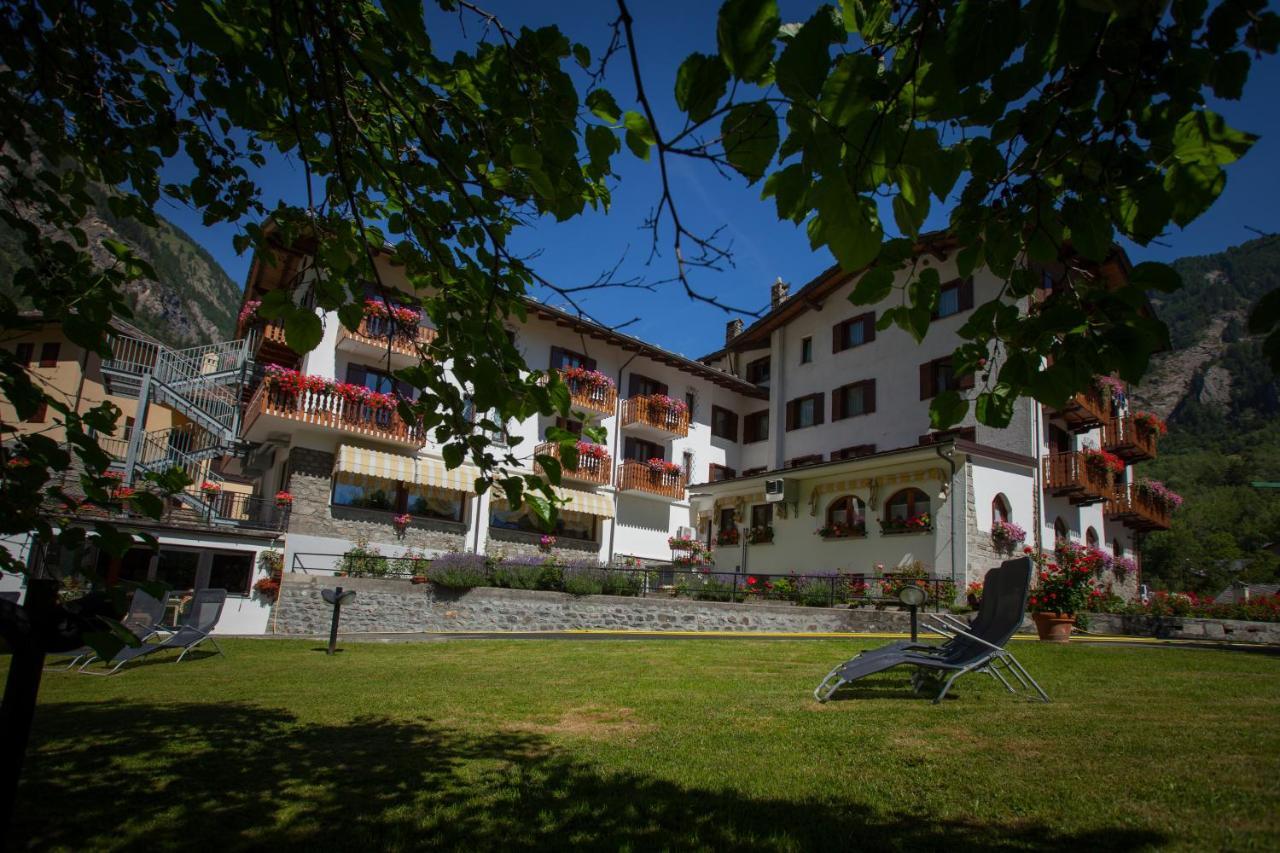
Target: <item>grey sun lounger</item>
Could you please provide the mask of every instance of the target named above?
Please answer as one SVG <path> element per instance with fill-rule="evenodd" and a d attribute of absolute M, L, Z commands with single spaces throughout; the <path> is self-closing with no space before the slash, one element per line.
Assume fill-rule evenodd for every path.
<path fill-rule="evenodd" d="M 161 627 L 164 614 L 164 604 L 144 590 L 136 589 L 133 594 L 128 611 L 121 624 L 139 639 L 143 643 L 165 629 Z M 93 657 L 96 652 L 86 645 L 77 649 L 53 654 L 49 657 L 58 659 L 54 665 L 46 668 L 47 671 L 67 671 Z"/>
<path fill-rule="evenodd" d="M 122 649 L 109 661 L 104 663 L 111 668 L 104 672 L 87 669 L 98 659 L 92 657 L 79 668 L 81 673 L 96 675 L 113 675 L 127 663 L 161 651 L 181 650 L 175 662 L 179 662 L 191 651 L 207 640 L 222 655 L 222 650 L 210 635 L 220 617 L 228 593 L 223 589 L 203 589 L 195 592 L 188 617 L 173 633 L 161 641 Z"/>
<path fill-rule="evenodd" d="M 944 681 L 933 703 L 941 702 L 956 679 L 969 672 L 985 672 L 1001 683 L 1011 693 L 1017 692 L 1001 672 L 1001 666 L 1026 690 L 1035 692 L 1042 701 L 1050 701 L 1047 694 L 1005 646 L 1023 622 L 1034 567 L 1029 557 L 1007 561 L 987 574 L 984 585 L 983 604 L 972 626 L 947 617 L 937 617 L 936 624 L 924 626 L 949 639 L 945 644 L 925 648 L 899 643 L 864 653 L 834 668 L 814 691 L 815 698 L 822 702 L 829 700 L 837 690 L 846 684 L 900 666 L 914 666 L 911 684 L 918 693 L 932 674 Z"/>

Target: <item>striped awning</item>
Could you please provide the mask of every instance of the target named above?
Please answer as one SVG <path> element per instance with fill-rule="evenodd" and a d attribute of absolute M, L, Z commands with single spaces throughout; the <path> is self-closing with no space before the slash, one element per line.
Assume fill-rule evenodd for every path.
<path fill-rule="evenodd" d="M 364 478 L 403 482 L 409 484 L 467 493 L 472 493 L 478 471 L 472 466 L 464 465 L 450 471 L 441 460 L 383 452 L 344 444 L 339 451 L 336 470 L 347 479 Z"/>
<path fill-rule="evenodd" d="M 613 501 L 609 495 L 553 486 L 555 492 L 565 503 L 561 505 L 561 511 L 577 512 L 604 518 L 614 518 Z M 499 490 L 494 492 L 493 504 L 504 505 L 508 502 Z"/>

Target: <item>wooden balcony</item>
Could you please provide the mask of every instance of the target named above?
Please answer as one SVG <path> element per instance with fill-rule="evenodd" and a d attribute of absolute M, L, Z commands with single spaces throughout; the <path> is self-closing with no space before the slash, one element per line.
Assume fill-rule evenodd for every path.
<path fill-rule="evenodd" d="M 579 453 L 577 466 L 573 468 L 562 465 L 562 479 L 600 485 L 609 485 L 611 476 L 611 456 L 607 453 L 598 458 Z M 558 443 L 549 442 L 538 445 L 535 449 L 535 455 L 548 455 L 560 460 L 560 447 Z M 541 466 L 535 461 L 534 466 L 535 471 L 540 474 L 544 473 Z"/>
<path fill-rule="evenodd" d="M 687 437 L 689 426 L 689 413 L 686 409 L 682 411 L 675 411 L 659 403 L 656 396 L 636 396 L 624 400 L 622 404 L 622 427 L 632 429 L 638 432 L 655 434 L 662 438 L 679 437 Z"/>
<path fill-rule="evenodd" d="M 1171 512 L 1167 506 L 1151 497 L 1140 492 L 1134 484 L 1119 484 L 1108 499 L 1104 511 L 1107 518 L 1119 521 L 1133 530 L 1144 532 L 1171 529 Z"/>
<path fill-rule="evenodd" d="M 1055 411 L 1055 416 L 1063 420 L 1072 432 L 1081 432 L 1101 426 L 1111 418 L 1111 405 L 1101 389 L 1092 385 L 1090 388 L 1071 397 L 1064 406 Z"/>
<path fill-rule="evenodd" d="M 685 479 L 683 471 L 667 472 L 654 471 L 645 463 L 633 460 L 624 460 L 617 470 L 617 487 L 619 491 L 632 492 L 674 500 L 683 500 L 685 496 Z"/>
<path fill-rule="evenodd" d="M 362 404 L 351 404 L 337 394 L 324 392 L 283 393 L 264 384 L 259 387 L 246 408 L 241 435 L 247 441 L 263 441 L 271 432 L 293 432 L 300 425 L 312 425 L 367 439 L 420 449 L 427 443 L 427 433 L 421 426 L 406 424 L 395 410 L 378 409 Z"/>
<path fill-rule="evenodd" d="M 287 345 L 283 320 L 278 319 L 269 321 L 251 317 L 237 327 L 237 336 L 250 339 L 249 348 L 253 358 L 260 364 L 276 363 L 285 366 L 291 366 L 298 363 L 299 355 Z"/>
<path fill-rule="evenodd" d="M 561 374 L 570 391 L 572 408 L 584 410 L 608 416 L 612 416 L 615 412 L 617 401 L 617 391 L 615 386 L 590 383 L 580 379 L 571 379 Z"/>
<path fill-rule="evenodd" d="M 1111 496 L 1113 478 L 1111 472 L 1087 464 L 1083 452 L 1067 452 L 1049 455 L 1044 461 L 1044 480 L 1046 492 L 1057 497 L 1065 497 L 1074 505 L 1089 505 L 1103 502 Z"/>
<path fill-rule="evenodd" d="M 1157 453 L 1157 434 L 1155 430 L 1141 427 L 1130 415 L 1110 419 L 1103 427 L 1103 447 L 1131 464 L 1156 458 Z"/>
<path fill-rule="evenodd" d="M 385 359 L 389 352 L 396 366 L 405 366 L 418 362 L 421 358 L 420 348 L 428 347 L 436 336 L 436 330 L 418 325 L 409 328 L 386 317 L 365 315 L 356 331 L 349 330 L 344 326 L 339 326 L 337 345 L 338 350 L 369 357 Z"/>

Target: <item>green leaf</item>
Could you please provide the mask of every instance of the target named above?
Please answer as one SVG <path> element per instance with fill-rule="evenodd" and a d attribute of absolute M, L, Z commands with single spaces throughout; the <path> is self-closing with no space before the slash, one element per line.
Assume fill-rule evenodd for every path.
<path fill-rule="evenodd" d="M 1170 293 L 1179 289 L 1182 284 L 1181 277 L 1173 267 L 1159 262 L 1145 262 L 1135 266 L 1131 271 L 1129 277 L 1130 286 L 1144 290 L 1153 290 L 1166 293 Z"/>
<path fill-rule="evenodd" d="M 584 69 L 590 68 L 591 60 L 590 50 L 585 45 L 579 44 L 574 44 L 572 50 L 575 59 L 580 66 Z"/>
<path fill-rule="evenodd" d="M 862 275 L 849 296 L 849 301 L 856 305 L 867 305 L 879 303 L 889 295 L 892 289 L 896 271 L 884 266 L 875 266 Z"/>
<path fill-rule="evenodd" d="M 1015 397 L 1007 393 L 1002 394 L 989 391 L 984 391 L 978 395 L 975 404 L 975 416 L 980 423 L 990 426 L 1000 428 L 1007 427 L 1011 420 L 1014 410 Z"/>
<path fill-rule="evenodd" d="M 1218 165 L 1194 162 L 1174 162 L 1165 175 L 1164 186 L 1171 205 L 1171 218 L 1179 227 L 1185 227 L 1211 207 L 1225 187 L 1226 174 Z"/>
<path fill-rule="evenodd" d="M 830 7 L 824 6 L 802 26 L 783 51 L 776 64 L 775 79 L 780 90 L 792 100 L 810 102 L 817 101 L 830 66 L 830 45 L 844 39 L 845 33 L 837 27 Z"/>
<path fill-rule="evenodd" d="M 956 80 L 962 85 L 971 84 L 987 79 L 1004 65 L 1017 44 L 1019 35 L 1018 4 L 995 0 L 961 0 L 954 8 L 948 19 L 945 38 L 947 51 Z"/>
<path fill-rule="evenodd" d="M 339 319 L 343 326 L 348 329 L 354 331 L 358 329 L 364 318 L 365 310 L 365 306 L 361 303 L 353 303 L 342 304 L 337 311 Z"/>
<path fill-rule="evenodd" d="M 779 220 L 789 220 L 799 223 L 809 211 L 804 201 L 811 182 L 808 170 L 802 164 L 796 163 L 771 173 L 765 180 L 761 195 L 762 199 L 774 196 Z"/>
<path fill-rule="evenodd" d="M 626 128 L 626 142 L 633 154 L 643 160 L 648 160 L 651 146 L 656 142 L 656 138 L 646 117 L 635 111 L 627 111 L 623 117 L 623 121 Z"/>
<path fill-rule="evenodd" d="M 1203 109 L 1190 111 L 1180 119 L 1175 127 L 1173 136 L 1174 158 L 1183 163 L 1196 163 L 1209 166 L 1230 164 L 1244 155 L 1258 138 L 1256 135 L 1236 130 L 1228 126 L 1222 116 L 1210 110 Z"/>
<path fill-rule="evenodd" d="M 551 484 L 556 485 L 561 484 L 562 468 L 560 460 L 553 456 L 546 454 L 535 454 L 535 461 L 542 467 L 547 479 Z"/>
<path fill-rule="evenodd" d="M 540 528 L 548 533 L 554 530 L 555 515 L 553 506 L 545 497 L 527 492 L 524 496 L 524 503 L 537 521 Z"/>
<path fill-rule="evenodd" d="M 1063 217 L 1069 229 L 1072 246 L 1086 258 L 1098 262 L 1104 261 L 1111 248 L 1112 227 L 1110 220 L 1100 205 L 1069 199 L 1063 205 Z"/>
<path fill-rule="evenodd" d="M 310 309 L 304 308 L 297 308 L 285 319 L 285 332 L 286 342 L 290 349 L 299 354 L 306 354 L 317 347 L 323 336 L 323 327 L 320 317 Z"/>
<path fill-rule="evenodd" d="M 610 164 L 612 156 L 620 150 L 621 144 L 615 132 L 607 128 L 599 126 L 589 126 L 585 132 L 585 138 L 590 161 L 589 171 L 593 177 L 604 177 L 612 172 Z"/>
<path fill-rule="evenodd" d="M 512 146 L 510 152 L 510 158 L 513 165 L 520 168 L 529 169 L 542 168 L 542 157 L 536 148 L 530 145 L 520 143 Z"/>
<path fill-rule="evenodd" d="M 826 245 L 845 272 L 858 272 L 875 260 L 879 253 L 883 232 L 872 202 L 852 192 L 841 177 L 825 179 L 814 188 L 817 193 L 817 216 L 810 221 L 810 237 L 812 246 Z"/>
<path fill-rule="evenodd" d="M 441 450 L 441 454 L 447 468 L 452 469 L 459 467 L 463 461 L 465 453 L 465 447 L 456 443 L 450 443 L 442 446 Z"/>
<path fill-rule="evenodd" d="M 930 406 L 929 412 L 931 428 L 936 429 L 947 429 L 962 420 L 968 411 L 969 403 L 955 390 L 945 390 L 935 396 Z"/>
<path fill-rule="evenodd" d="M 1237 100 L 1242 96 L 1244 84 L 1248 76 L 1251 64 L 1250 55 L 1243 51 L 1232 51 L 1222 56 L 1215 62 L 1210 77 L 1210 83 L 1217 97 L 1230 100 Z"/>
<path fill-rule="evenodd" d="M 599 88 L 590 92 L 585 99 L 586 106 L 599 118 L 611 124 L 615 125 L 619 122 L 622 112 L 612 94 L 607 89 Z"/>
<path fill-rule="evenodd" d="M 763 101 L 737 105 L 725 117 L 721 126 L 725 155 L 731 165 L 752 183 L 762 177 L 778 147 L 779 133 L 777 117 L 772 107 Z"/>
<path fill-rule="evenodd" d="M 720 57 L 694 53 L 686 58 L 678 70 L 675 88 L 675 98 L 678 107 L 689 115 L 690 120 L 697 124 L 704 121 L 713 113 L 720 99 L 724 96 L 730 72 Z"/>
<path fill-rule="evenodd" d="M 774 50 L 773 42 L 778 33 L 780 22 L 776 0 L 728 0 L 720 8 L 717 25 L 717 40 L 719 52 L 728 68 L 736 78 L 755 83 L 764 76 L 772 59 Z"/>

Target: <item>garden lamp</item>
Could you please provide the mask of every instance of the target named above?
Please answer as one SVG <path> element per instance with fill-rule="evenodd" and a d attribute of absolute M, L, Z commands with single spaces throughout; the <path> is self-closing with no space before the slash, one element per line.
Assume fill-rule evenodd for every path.
<path fill-rule="evenodd" d="M 341 608 L 343 604 L 350 603 L 356 596 L 356 590 L 345 590 L 340 586 L 333 590 L 326 589 L 321 591 L 322 599 L 333 606 L 330 635 L 327 655 L 335 654 Z"/>
<path fill-rule="evenodd" d="M 899 592 L 898 596 L 901 603 L 910 609 L 911 640 L 914 644 L 917 640 L 918 632 L 918 607 L 924 603 L 927 598 L 927 592 L 922 588 L 915 585 L 909 585 L 903 587 Z"/>

